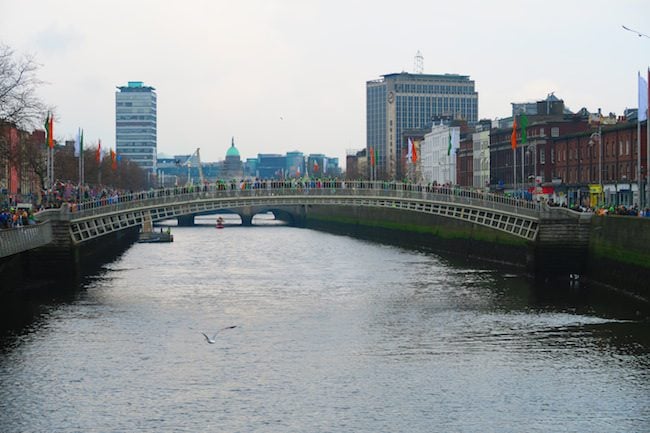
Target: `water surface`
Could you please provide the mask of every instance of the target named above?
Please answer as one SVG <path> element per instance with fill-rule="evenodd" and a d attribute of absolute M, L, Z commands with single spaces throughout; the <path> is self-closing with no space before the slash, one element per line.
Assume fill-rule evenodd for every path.
<path fill-rule="evenodd" d="M 408 250 L 302 229 L 272 225 L 247 228 L 230 226 L 218 231 L 210 224 L 189 228 L 173 228 L 173 244 L 137 244 L 72 294 L 30 309 L 33 320 L 3 332 L 0 344 L 0 432 L 65 432 L 183 431 L 192 432 L 461 432 L 650 432 L 650 358 L 649 323 L 636 315 L 635 307 L 617 295 L 536 288 L 523 276 L 483 266 L 453 263 L 431 253 Z M 218 333 L 216 344 L 208 344 L 203 337 L 231 324 L 238 327 Z"/>

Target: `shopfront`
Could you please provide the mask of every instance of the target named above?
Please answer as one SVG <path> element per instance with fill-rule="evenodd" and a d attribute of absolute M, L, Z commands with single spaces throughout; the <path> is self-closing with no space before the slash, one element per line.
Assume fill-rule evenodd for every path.
<path fill-rule="evenodd" d="M 589 184 L 589 205 L 591 208 L 595 208 L 603 203 L 602 196 L 603 190 L 602 185 L 598 184 Z"/>

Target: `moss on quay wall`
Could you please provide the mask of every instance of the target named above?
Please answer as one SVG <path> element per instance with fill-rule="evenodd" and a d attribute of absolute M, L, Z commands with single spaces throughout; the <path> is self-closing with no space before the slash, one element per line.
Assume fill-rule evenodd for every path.
<path fill-rule="evenodd" d="M 620 288 L 646 299 L 650 299 L 650 219 L 646 218 L 609 216 L 593 218 L 592 222 L 587 272 L 588 278 L 615 287 Z"/>
<path fill-rule="evenodd" d="M 427 249 L 460 257 L 513 266 L 521 268 L 529 266 L 530 256 L 530 243 L 523 239 L 478 225 L 435 215 L 415 212 L 405 212 L 401 210 L 370 208 L 353 208 L 352 213 L 349 207 L 329 207 L 311 206 L 304 217 L 306 227 L 399 245 Z"/>

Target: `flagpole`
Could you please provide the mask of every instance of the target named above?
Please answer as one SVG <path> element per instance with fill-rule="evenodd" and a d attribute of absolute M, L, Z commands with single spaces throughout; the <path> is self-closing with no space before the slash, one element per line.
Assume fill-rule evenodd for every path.
<path fill-rule="evenodd" d="M 517 147 L 516 144 L 516 129 L 517 125 L 516 120 L 516 115 L 513 114 L 513 123 L 512 127 L 513 129 L 511 135 L 511 145 L 513 152 L 513 195 L 514 193 L 516 196 L 517 186 L 516 161 L 517 163 L 516 152 Z"/>
<path fill-rule="evenodd" d="M 76 146 L 76 155 L 79 159 L 78 164 L 78 184 L 80 188 L 81 182 L 81 161 L 79 149 L 81 133 L 81 129 L 79 127 L 76 141 L 77 139 Z"/>
<path fill-rule="evenodd" d="M 641 210 L 648 204 L 644 203 L 647 190 L 643 196 L 641 191 L 643 183 L 641 172 L 641 154 L 642 150 L 641 145 L 641 126 L 642 116 L 644 116 L 647 124 L 648 122 L 648 109 L 649 103 L 648 99 L 650 95 L 649 88 L 649 84 L 641 75 L 638 71 L 638 95 L 637 130 L 637 173 L 638 205 Z M 648 73 L 650 79 L 650 69 Z"/>
<path fill-rule="evenodd" d="M 47 188 L 51 182 L 51 176 L 52 178 L 51 171 L 51 150 L 46 139 L 47 153 L 47 171 L 46 169 L 47 175 L 46 173 L 47 181 L 45 187 Z"/>
<path fill-rule="evenodd" d="M 513 148 L 513 192 L 515 192 L 517 188 L 516 173 L 516 148 Z"/>
<path fill-rule="evenodd" d="M 525 184 L 525 168 L 524 155 L 525 153 L 523 145 L 521 147 L 521 178 L 522 176 L 521 184 L 522 192 L 521 190 L 522 196 L 519 198 L 523 198 L 523 192 Z"/>
<path fill-rule="evenodd" d="M 80 152 L 81 173 L 80 180 L 81 178 L 81 185 L 83 186 L 85 182 L 85 175 L 84 177 L 85 171 L 85 165 L 83 147 L 84 146 L 83 139 L 83 128 L 81 133 Z"/>
<path fill-rule="evenodd" d="M 639 120 L 640 112 L 637 115 L 637 171 L 638 197 L 638 204 L 641 209 L 643 206 L 643 202 L 641 194 L 641 187 L 642 183 L 641 176 L 641 141 L 640 136 L 641 138 L 641 121 Z"/>
<path fill-rule="evenodd" d="M 50 179 L 49 177 L 50 185 L 50 189 L 53 190 L 54 186 L 54 149 L 53 147 L 51 148 L 47 148 L 50 153 L 50 162 L 51 166 L 49 172 L 50 170 Z"/>
<path fill-rule="evenodd" d="M 646 178 L 646 197 L 645 208 L 650 207 L 650 127 L 648 118 L 650 118 L 650 68 L 648 68 L 647 74 L 648 78 L 647 83 L 647 95 L 648 101 L 646 113 Z M 644 210 L 644 208 L 640 209 Z"/>

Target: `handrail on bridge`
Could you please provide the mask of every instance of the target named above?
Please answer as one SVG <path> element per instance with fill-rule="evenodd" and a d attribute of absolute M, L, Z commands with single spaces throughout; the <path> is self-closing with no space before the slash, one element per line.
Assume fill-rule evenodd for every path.
<path fill-rule="evenodd" d="M 39 219 L 48 219 L 49 213 L 69 213 L 69 219 L 76 219 L 103 213 L 110 213 L 137 207 L 142 207 L 165 203 L 173 203 L 199 199 L 210 199 L 264 196 L 306 196 L 321 195 L 364 196 L 452 202 L 491 208 L 498 208 L 515 213 L 523 213 L 535 217 L 543 208 L 541 203 L 463 188 L 382 181 L 345 181 L 341 180 L 309 181 L 286 180 L 288 181 L 254 181 L 219 183 L 207 185 L 156 189 L 134 193 L 110 196 L 88 200 L 69 206 L 65 204 L 61 211 L 46 210 L 39 213 Z"/>
<path fill-rule="evenodd" d="M 49 222 L 37 224 L 0 230 L 0 258 L 6 257 L 49 244 L 52 240 L 52 230 Z"/>

